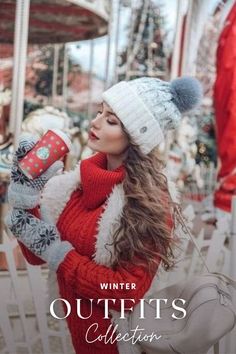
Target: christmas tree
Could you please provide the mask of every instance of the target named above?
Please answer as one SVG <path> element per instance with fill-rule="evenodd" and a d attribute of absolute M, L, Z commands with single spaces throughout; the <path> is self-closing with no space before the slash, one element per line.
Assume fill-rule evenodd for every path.
<path fill-rule="evenodd" d="M 165 35 L 164 28 L 164 19 L 161 15 L 161 7 L 156 5 L 152 1 L 142 0 L 140 2 L 140 6 L 132 9 L 132 18 L 129 30 L 130 34 L 127 47 L 120 55 L 120 63 L 118 73 L 118 78 L 119 80 L 136 78 L 142 76 L 150 76 L 162 78 L 166 78 L 167 72 L 167 59 L 163 44 Z"/>

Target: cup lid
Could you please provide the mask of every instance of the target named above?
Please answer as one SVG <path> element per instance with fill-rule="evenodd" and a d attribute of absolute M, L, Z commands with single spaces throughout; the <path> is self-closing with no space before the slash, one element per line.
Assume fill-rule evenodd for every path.
<path fill-rule="evenodd" d="M 48 129 L 53 132 L 57 135 L 64 141 L 67 146 L 69 150 L 69 152 L 72 148 L 72 143 L 70 139 L 66 133 L 58 129 Z"/>

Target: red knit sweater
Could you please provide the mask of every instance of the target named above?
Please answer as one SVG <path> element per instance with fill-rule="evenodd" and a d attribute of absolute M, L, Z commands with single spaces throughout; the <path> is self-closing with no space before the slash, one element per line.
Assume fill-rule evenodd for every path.
<path fill-rule="evenodd" d="M 93 341 L 99 334 L 105 335 L 110 324 L 110 319 L 103 319 L 104 315 L 103 304 L 97 305 L 96 299 L 116 299 L 115 304 L 110 304 L 110 308 L 120 310 L 120 304 L 119 299 L 132 298 L 137 302 L 143 296 L 150 286 L 152 279 L 141 267 L 133 266 L 129 266 L 129 271 L 122 268 L 118 268 L 114 271 L 108 267 L 96 264 L 92 259 L 95 252 L 95 245 L 97 230 L 97 221 L 104 209 L 104 204 L 114 185 L 120 183 L 123 179 L 125 174 L 125 170 L 123 165 L 116 169 L 111 171 L 106 169 L 107 162 L 106 155 L 99 153 L 81 162 L 81 178 L 82 190 L 77 189 L 73 192 L 69 201 L 61 214 L 57 223 L 57 227 L 60 233 L 62 240 L 67 240 L 73 245 L 75 249 L 70 251 L 58 268 L 57 275 L 60 293 L 61 297 L 69 301 L 72 310 L 67 319 L 68 326 L 71 334 L 74 347 L 77 354 L 118 354 L 116 343 L 112 344 L 97 340 L 92 343 L 87 343 L 85 339 L 87 332 L 89 341 Z M 101 289 L 100 283 L 136 283 L 136 290 L 110 290 Z M 95 299 L 93 303 L 91 317 L 87 319 L 81 319 L 77 316 L 76 299 L 78 298 L 82 299 L 81 314 L 85 317 L 90 314 L 91 308 L 89 299 Z M 23 246 L 21 246 L 25 256 L 30 263 L 37 264 L 41 263 L 39 258 L 33 255 Z M 98 323 L 98 329 L 96 333 L 92 332 L 89 328 L 94 323 Z M 125 306 L 129 307 L 128 302 Z"/>

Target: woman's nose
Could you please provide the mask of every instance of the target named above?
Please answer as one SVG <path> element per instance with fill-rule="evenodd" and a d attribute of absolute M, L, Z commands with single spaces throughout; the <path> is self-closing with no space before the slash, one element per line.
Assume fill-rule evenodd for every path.
<path fill-rule="evenodd" d="M 98 114 L 94 119 L 91 120 L 91 125 L 96 128 L 99 129 L 100 125 L 100 119 L 98 118 L 100 118 Z"/>

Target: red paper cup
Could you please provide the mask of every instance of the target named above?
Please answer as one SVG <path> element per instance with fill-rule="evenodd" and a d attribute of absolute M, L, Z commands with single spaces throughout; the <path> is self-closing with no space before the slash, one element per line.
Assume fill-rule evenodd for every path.
<path fill-rule="evenodd" d="M 44 136 L 38 141 L 32 150 L 27 153 L 22 159 L 19 163 L 19 166 L 22 171 L 28 178 L 33 179 L 39 176 L 44 172 L 56 161 L 60 159 L 66 155 L 71 149 L 71 142 L 68 136 L 63 132 L 54 128 L 53 130 L 48 130 Z"/>

